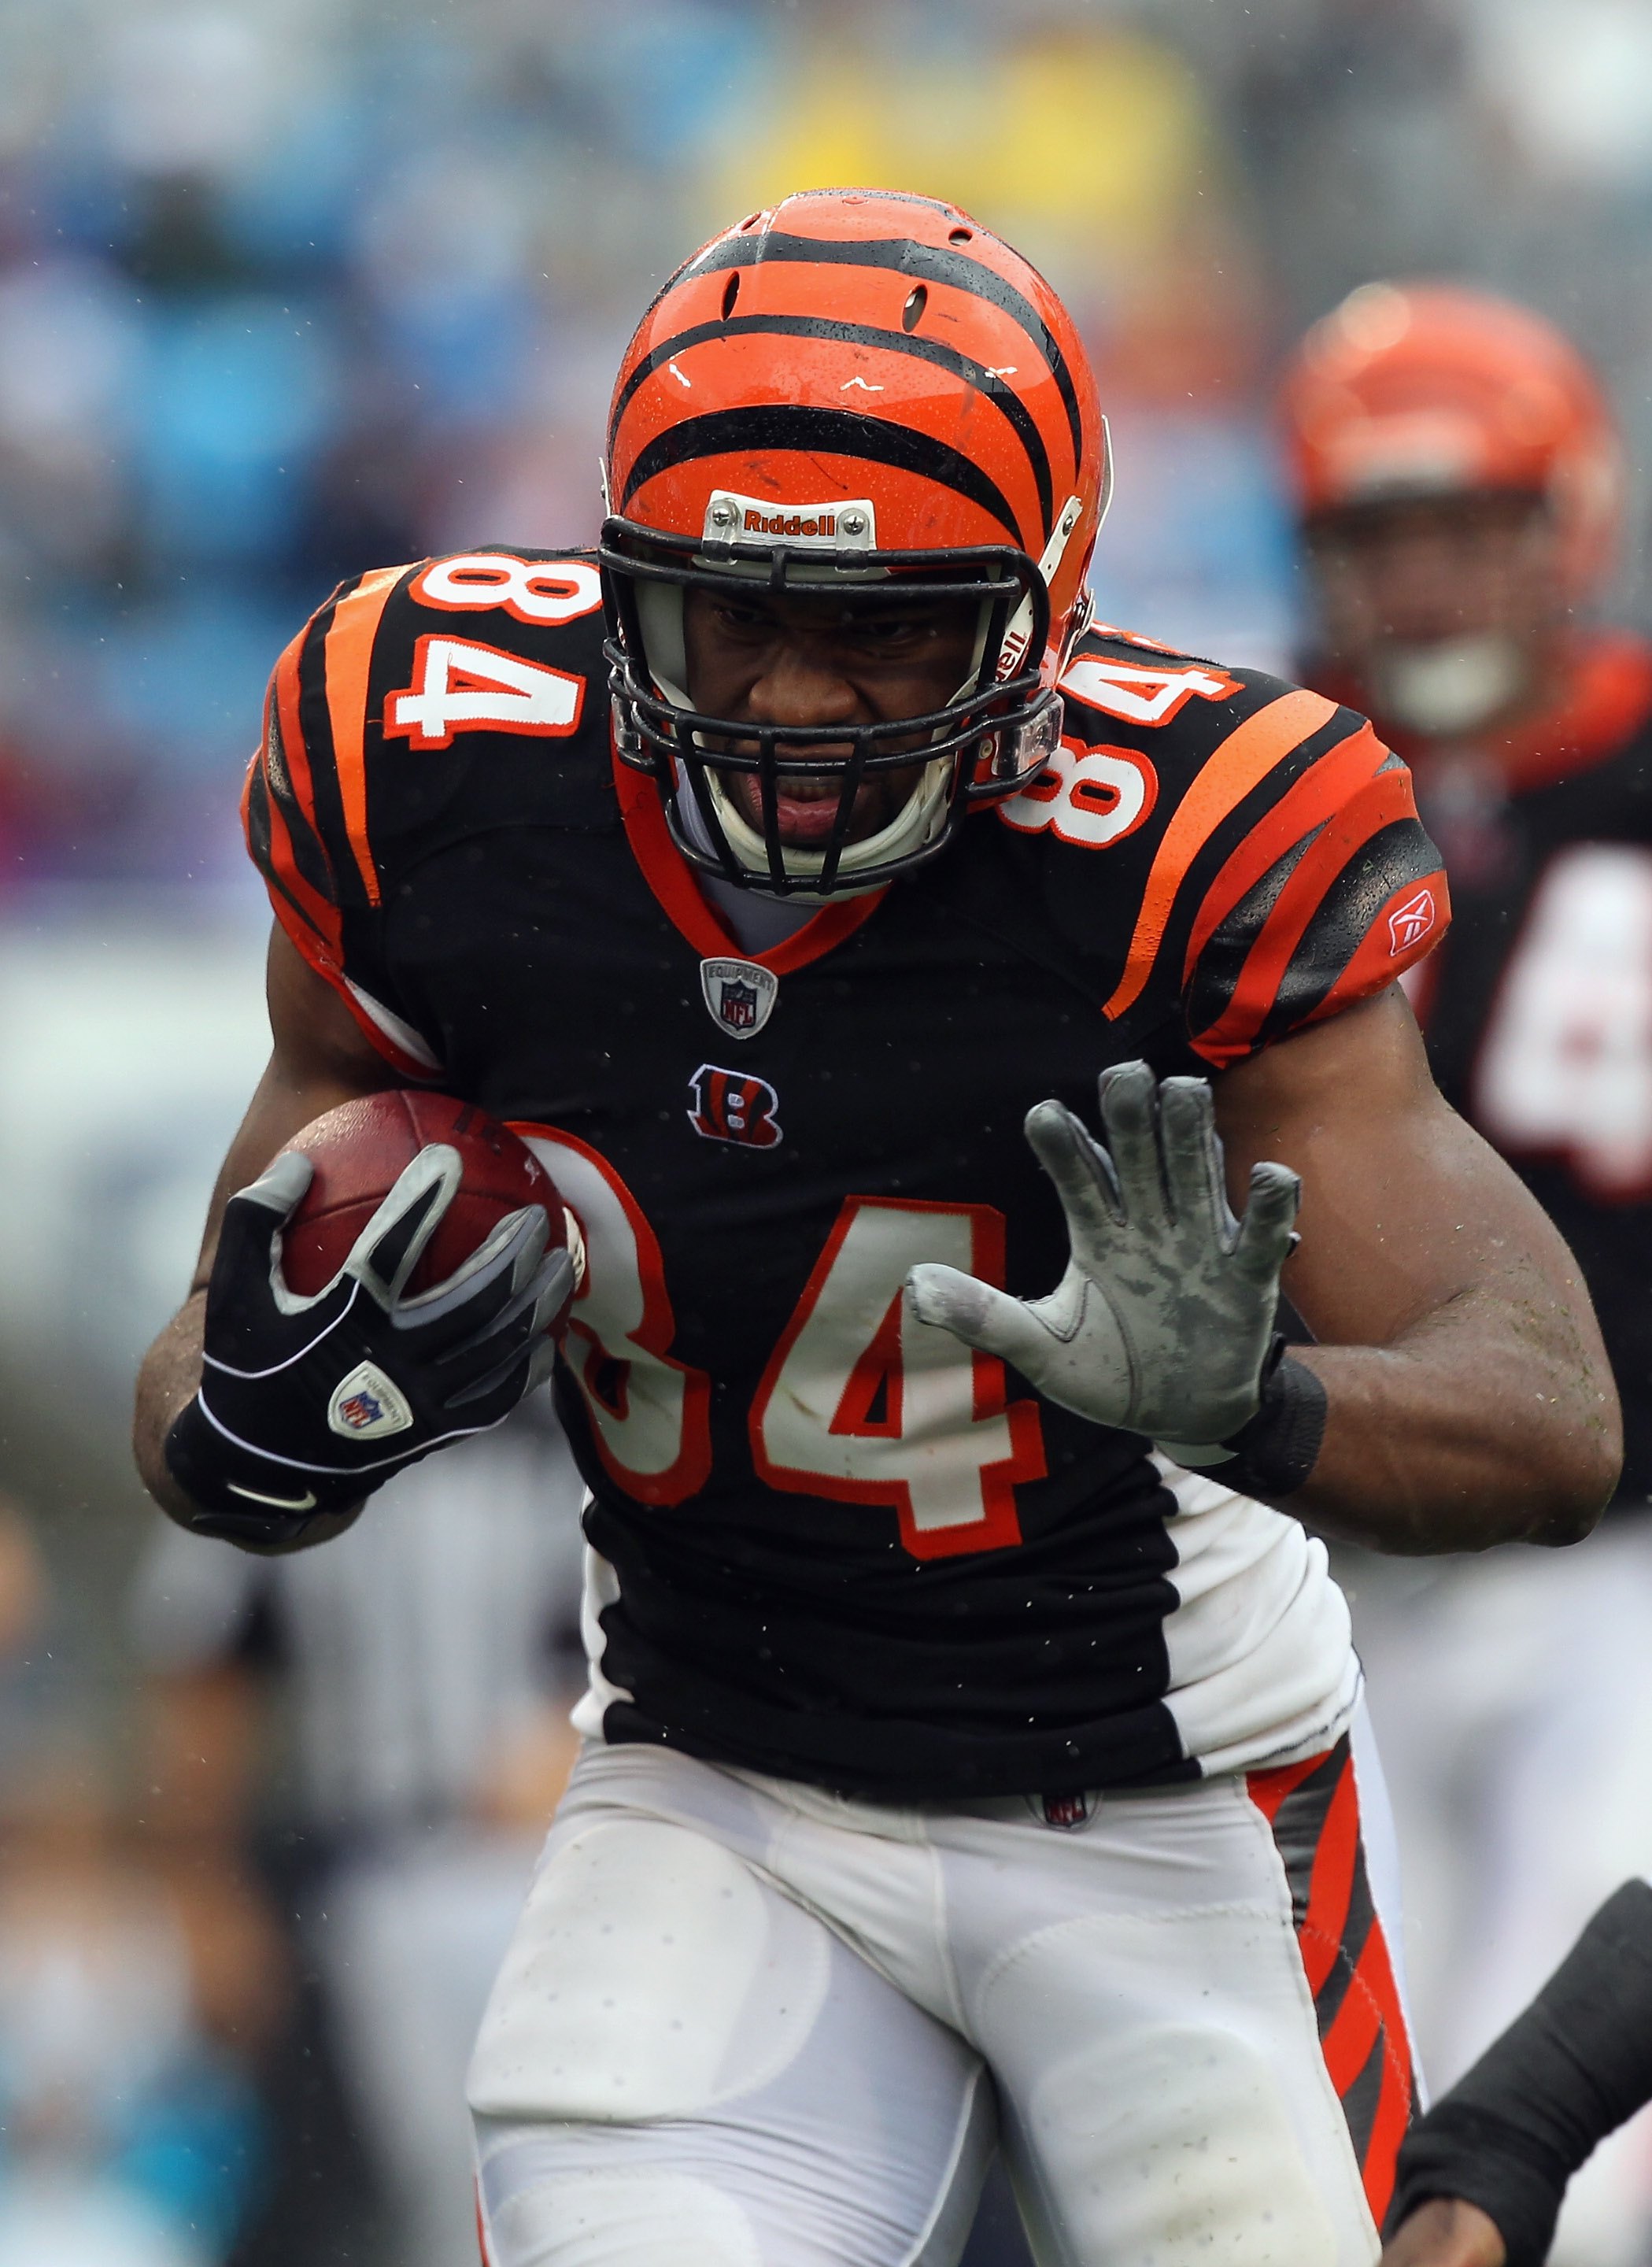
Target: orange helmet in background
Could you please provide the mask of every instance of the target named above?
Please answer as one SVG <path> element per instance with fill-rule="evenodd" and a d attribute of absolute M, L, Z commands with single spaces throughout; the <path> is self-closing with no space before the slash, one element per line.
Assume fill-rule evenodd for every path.
<path fill-rule="evenodd" d="M 1460 285 L 1381 282 L 1362 285 L 1309 331 L 1288 370 L 1281 395 L 1289 459 L 1303 517 L 1381 501 L 1492 489 L 1527 492 L 1546 499 L 1560 539 L 1564 569 L 1572 596 L 1583 596 L 1609 567 L 1622 503 L 1622 451 L 1617 429 L 1597 381 L 1582 356 L 1557 328 L 1531 311 L 1490 293 Z"/>
<path fill-rule="evenodd" d="M 677 847 L 701 869 L 767 891 L 819 895 L 874 887 L 937 854 L 969 802 L 1010 795 L 1036 774 L 1061 735 L 1059 675 L 1089 613 L 1085 579 L 1109 485 L 1106 433 L 1087 357 L 1066 308 L 1031 264 L 953 206 L 870 188 L 798 194 L 716 237 L 674 275 L 646 313 L 623 358 L 613 400 L 606 471 L 609 502 L 601 553 L 610 609 L 609 663 L 620 756 L 659 781 Z M 922 587 L 924 596 L 974 602 L 980 622 L 971 676 L 942 711 L 870 725 L 775 729 L 699 714 L 686 692 L 681 606 L 687 587 L 726 586 L 732 576 L 799 598 Z M 782 844 L 775 817 L 775 784 L 790 774 L 819 777 L 824 762 L 844 767 L 836 824 L 823 849 Z M 919 762 L 923 774 L 899 814 L 868 842 L 847 840 L 855 796 L 864 777 Z M 732 769 L 758 774 L 765 824 L 746 824 L 718 776 Z M 679 797 L 691 793 L 701 824 L 685 827 Z"/>

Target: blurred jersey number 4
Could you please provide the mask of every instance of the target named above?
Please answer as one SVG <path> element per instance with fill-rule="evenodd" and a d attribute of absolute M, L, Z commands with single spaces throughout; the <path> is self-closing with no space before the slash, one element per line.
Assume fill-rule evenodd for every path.
<path fill-rule="evenodd" d="M 1489 1139 L 1509 1154 L 1562 1156 L 1581 1182 L 1606 1201 L 1634 1201 L 1652 1192 L 1652 852 L 1632 845 L 1576 844 L 1557 854 L 1542 874 L 1513 949 L 1473 1075 L 1473 1115 Z"/>

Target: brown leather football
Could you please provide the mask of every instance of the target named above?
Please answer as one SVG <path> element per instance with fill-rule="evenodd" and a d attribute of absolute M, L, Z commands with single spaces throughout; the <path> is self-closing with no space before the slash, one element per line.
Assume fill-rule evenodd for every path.
<path fill-rule="evenodd" d="M 462 1180 L 407 1281 L 407 1290 L 416 1294 L 444 1281 L 484 1242 L 503 1218 L 527 1205 L 542 1205 L 551 1227 L 547 1250 L 567 1245 L 569 1222 L 554 1181 L 524 1141 L 478 1107 L 452 1097 L 411 1089 L 392 1089 L 341 1104 L 305 1126 L 285 1147 L 306 1155 L 316 1170 L 309 1187 L 283 1232 L 282 1265 L 285 1281 L 299 1295 L 312 1295 L 331 1281 L 400 1173 L 427 1145 L 440 1142 L 458 1151 Z"/>

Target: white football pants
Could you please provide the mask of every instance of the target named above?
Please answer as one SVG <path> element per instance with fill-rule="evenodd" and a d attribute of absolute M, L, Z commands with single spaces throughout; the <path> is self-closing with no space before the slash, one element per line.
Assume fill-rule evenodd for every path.
<path fill-rule="evenodd" d="M 484 2021 L 471 2073 L 484 2255 L 489 2267 L 954 2267 L 995 2141 L 1001 2140 L 1041 2267 L 1371 2267 L 1411 2096 L 1410 2052 L 1384 1926 L 1365 1859 L 1358 1794 L 1382 1801 L 1360 1731 L 1325 1756 L 1266 1773 L 1074 1804 L 1075 1823 L 1048 1823 L 1036 1797 L 910 1808 L 865 1802 L 639 1746 L 588 1750 L 565 1798 Z"/>

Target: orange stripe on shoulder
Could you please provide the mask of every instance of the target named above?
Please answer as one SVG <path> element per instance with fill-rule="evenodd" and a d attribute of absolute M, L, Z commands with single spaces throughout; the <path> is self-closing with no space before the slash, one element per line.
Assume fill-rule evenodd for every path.
<path fill-rule="evenodd" d="M 1451 919 L 1449 887 L 1444 869 L 1440 869 L 1399 886 L 1379 910 L 1371 928 L 1335 984 L 1305 1023 L 1310 1024 L 1333 1016 L 1359 1001 L 1383 990 L 1433 952 L 1446 935 Z"/>
<path fill-rule="evenodd" d="M 1214 930 L 1289 849 L 1343 807 L 1354 789 L 1377 771 L 1390 754 L 1368 723 L 1350 732 L 1308 769 L 1279 803 L 1264 816 L 1225 862 L 1202 903 L 1189 941 L 1182 973 L 1184 984 Z"/>
<path fill-rule="evenodd" d="M 374 640 L 391 591 L 407 568 L 400 566 L 382 569 L 365 576 L 356 589 L 337 602 L 325 640 L 326 686 L 336 773 L 348 837 L 370 904 L 378 906 L 382 895 L 368 837 L 364 737 L 369 675 Z"/>
<path fill-rule="evenodd" d="M 275 701 L 283 755 L 296 800 L 312 829 L 318 833 L 312 769 L 300 721 L 299 669 L 301 655 L 312 625 L 308 621 L 279 656 L 272 679 L 271 697 Z"/>
<path fill-rule="evenodd" d="M 1313 840 L 1291 875 L 1250 951 L 1230 1001 L 1216 1023 L 1191 1038 L 1196 1051 L 1215 1067 L 1224 1067 L 1247 1051 L 1273 1008 L 1281 981 L 1326 892 L 1363 844 L 1389 823 L 1415 816 L 1408 773 L 1397 770 L 1373 774 L 1358 791 L 1340 803 L 1331 822 Z M 1382 980 L 1390 981 L 1406 963 L 1397 960 Z"/>
<path fill-rule="evenodd" d="M 309 927 L 297 909 L 283 897 L 273 891 L 270 894 L 272 910 L 276 921 L 307 966 L 328 983 L 349 1005 L 345 982 L 341 971 L 328 949 L 326 942 Z"/>
<path fill-rule="evenodd" d="M 1140 995 L 1162 945 L 1178 891 L 1198 855 L 1213 833 L 1277 762 L 1336 714 L 1336 704 L 1320 695 L 1298 689 L 1281 696 L 1237 726 L 1212 752 L 1182 798 L 1167 827 L 1152 863 L 1122 974 L 1103 1012 L 1111 1020 L 1123 1014 Z"/>
<path fill-rule="evenodd" d="M 313 889 L 300 871 L 292 847 L 290 832 L 278 799 L 270 791 L 265 780 L 265 806 L 269 836 L 268 847 L 270 864 L 288 896 L 335 956 L 341 951 L 339 910 Z M 252 759 L 247 770 L 241 803 L 242 828 L 250 846 L 252 840 L 252 801 L 254 781 L 261 776 L 261 752 Z"/>

